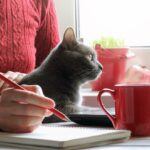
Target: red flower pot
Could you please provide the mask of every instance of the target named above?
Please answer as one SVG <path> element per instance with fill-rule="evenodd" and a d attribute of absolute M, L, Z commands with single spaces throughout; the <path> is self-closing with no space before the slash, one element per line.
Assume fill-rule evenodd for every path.
<path fill-rule="evenodd" d="M 125 76 L 126 66 L 128 58 L 130 58 L 135 55 L 134 54 L 129 52 L 128 48 L 103 48 L 99 45 L 97 44 L 95 48 L 95 49 L 97 53 L 98 60 L 103 66 L 103 70 L 101 76 L 99 77 L 95 80 L 91 82 L 91 86 L 93 91 L 98 91 L 104 88 L 113 88 L 113 86 L 123 80 Z"/>

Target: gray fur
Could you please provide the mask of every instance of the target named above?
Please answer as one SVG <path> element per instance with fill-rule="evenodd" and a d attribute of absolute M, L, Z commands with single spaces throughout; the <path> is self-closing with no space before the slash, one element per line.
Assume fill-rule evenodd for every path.
<path fill-rule="evenodd" d="M 22 84 L 27 84 L 34 85 L 36 84 L 41 86 L 43 90 L 45 96 L 46 96 L 53 99 L 56 103 L 56 108 L 66 114 L 73 112 L 78 111 L 79 91 L 80 86 L 87 81 L 95 79 L 101 71 L 102 67 L 97 61 L 95 51 L 91 48 L 81 43 L 77 42 L 74 32 L 72 28 L 67 28 L 64 34 L 64 36 L 62 42 L 55 48 L 52 51 L 41 65 L 31 73 L 24 77 L 24 79 L 19 83 Z M 48 118 L 43 122 L 56 122 L 61 121 L 61 120 L 53 115 L 53 116 Z"/>

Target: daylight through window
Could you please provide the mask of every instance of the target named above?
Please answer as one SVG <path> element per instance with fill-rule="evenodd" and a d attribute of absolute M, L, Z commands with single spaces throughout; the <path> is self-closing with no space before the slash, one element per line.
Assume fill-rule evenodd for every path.
<path fill-rule="evenodd" d="M 84 38 L 85 43 L 90 44 L 91 44 L 93 40 L 96 40 L 102 38 L 100 37 L 114 36 L 112 37 L 123 39 L 128 46 L 150 46 L 150 1 L 148 0 L 77 0 L 78 5 L 78 18 L 77 23 L 80 37 Z"/>

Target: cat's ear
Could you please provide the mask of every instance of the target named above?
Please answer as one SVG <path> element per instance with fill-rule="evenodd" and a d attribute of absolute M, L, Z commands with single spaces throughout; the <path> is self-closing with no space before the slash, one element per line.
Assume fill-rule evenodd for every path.
<path fill-rule="evenodd" d="M 65 30 L 62 42 L 63 47 L 64 46 L 72 46 L 77 43 L 77 42 L 74 30 L 72 29 L 74 28 L 69 27 Z"/>

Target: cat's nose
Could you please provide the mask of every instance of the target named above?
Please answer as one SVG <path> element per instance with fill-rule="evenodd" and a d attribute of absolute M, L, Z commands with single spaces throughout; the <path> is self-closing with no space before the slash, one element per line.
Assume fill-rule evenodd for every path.
<path fill-rule="evenodd" d="M 98 64 L 99 69 L 102 70 L 103 70 L 103 66 L 100 64 Z"/>

